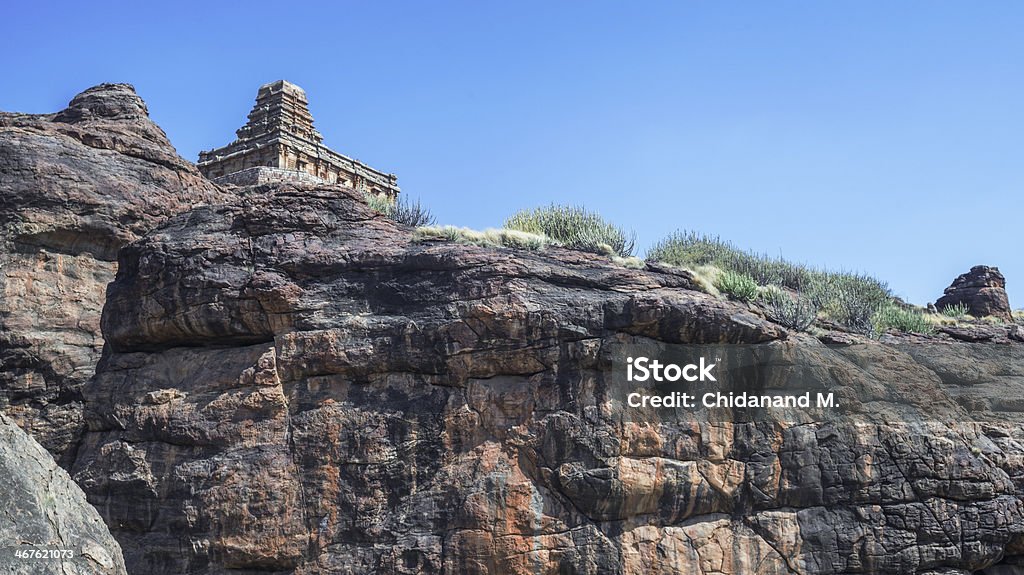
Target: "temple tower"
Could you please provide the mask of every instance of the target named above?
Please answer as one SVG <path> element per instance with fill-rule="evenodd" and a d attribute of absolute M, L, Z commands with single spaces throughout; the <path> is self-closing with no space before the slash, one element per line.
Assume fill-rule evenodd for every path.
<path fill-rule="evenodd" d="M 400 192 L 395 175 L 378 171 L 358 161 L 333 151 L 322 145 L 322 136 L 314 127 L 305 92 L 298 85 L 282 80 L 260 86 L 254 106 L 245 125 L 236 132 L 237 140 L 223 147 L 199 153 L 198 169 L 214 182 L 244 185 L 258 184 L 279 181 L 304 181 L 338 183 L 360 190 L 394 197 Z"/>

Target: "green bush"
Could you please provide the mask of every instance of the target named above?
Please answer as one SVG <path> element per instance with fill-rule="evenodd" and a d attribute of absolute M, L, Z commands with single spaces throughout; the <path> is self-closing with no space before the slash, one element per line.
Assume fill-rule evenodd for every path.
<path fill-rule="evenodd" d="M 817 309 L 811 298 L 799 293 L 792 296 L 783 290 L 775 286 L 769 286 L 760 290 L 758 300 L 765 309 L 765 313 L 771 320 L 788 328 L 800 331 L 805 331 L 812 325 L 817 316 Z"/>
<path fill-rule="evenodd" d="M 808 291 L 809 295 L 819 309 L 825 316 L 855 331 L 869 335 L 873 329 L 872 319 L 879 309 L 892 301 L 891 295 L 884 286 L 868 277 L 851 274 L 822 274 L 813 280 Z"/>
<path fill-rule="evenodd" d="M 942 315 L 955 319 L 962 319 L 969 314 L 969 308 L 965 302 L 959 302 L 955 304 L 946 306 L 940 310 Z"/>
<path fill-rule="evenodd" d="M 790 262 L 781 258 L 741 250 L 721 239 L 692 232 L 677 232 L 655 245 L 648 253 L 647 259 L 685 267 L 712 265 L 727 271 L 747 275 L 761 286 L 777 285 L 791 289 L 810 301 L 811 307 L 852 330 L 867 334 L 872 332 L 871 319 L 880 306 L 893 300 L 888 287 L 877 279 L 861 274 L 824 270 Z"/>
<path fill-rule="evenodd" d="M 748 275 L 732 271 L 725 271 L 717 279 L 715 286 L 718 290 L 733 299 L 745 302 L 752 301 L 758 294 L 758 284 Z"/>
<path fill-rule="evenodd" d="M 512 215 L 505 221 L 505 228 L 546 236 L 566 247 L 597 253 L 619 256 L 625 258 L 632 256 L 635 246 L 635 234 L 626 232 L 621 228 L 605 221 L 600 215 L 588 211 L 582 207 L 553 205 L 529 210 L 522 210 Z"/>
<path fill-rule="evenodd" d="M 875 333 L 881 334 L 893 329 L 901 332 L 910 333 L 929 334 L 934 332 L 934 328 L 919 310 L 911 309 L 892 304 L 881 306 L 872 319 Z"/>

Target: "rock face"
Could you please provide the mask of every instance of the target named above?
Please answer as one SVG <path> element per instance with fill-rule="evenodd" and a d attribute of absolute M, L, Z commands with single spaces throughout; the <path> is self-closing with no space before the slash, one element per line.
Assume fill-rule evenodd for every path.
<path fill-rule="evenodd" d="M 176 153 L 161 129 L 148 118 L 146 106 L 128 84 L 103 84 L 77 95 L 63 112 L 45 115 L 0 113 L 0 369 L 0 411 L 7 413 L 66 465 L 73 461 L 73 446 L 82 429 L 80 388 L 91 376 L 103 345 L 98 325 L 106 286 L 115 274 L 117 250 L 172 215 L 200 203 L 223 200 L 224 195 Z"/>
<path fill-rule="evenodd" d="M 742 306 L 696 292 L 687 273 L 651 266 L 641 271 L 618 267 L 597 256 L 553 248 L 541 253 L 474 247 L 445 242 L 413 243 L 410 232 L 372 213 L 351 189 L 294 184 L 250 188 L 231 204 L 192 209 L 122 250 L 101 321 L 107 348 L 92 385 L 85 388 L 87 430 L 72 473 L 121 542 L 130 573 L 440 573 L 445 574 L 772 573 L 968 573 L 982 569 L 1006 569 L 1024 553 L 1024 416 L 1024 345 L 851 341 L 851 345 L 827 346 L 808 336 L 788 333 Z M 709 419 L 682 410 L 628 415 L 613 381 L 614 349 L 650 342 L 669 344 L 727 343 L 769 349 L 800 362 L 842 399 L 843 410 L 821 410 L 812 419 L 760 418 L 731 410 Z"/>
<path fill-rule="evenodd" d="M 970 271 L 957 277 L 949 287 L 944 291 L 944 295 L 936 301 L 935 306 L 941 311 L 947 307 L 962 304 L 966 305 L 969 314 L 978 317 L 992 316 L 1007 321 L 1012 321 L 1012 312 L 1005 289 L 1005 278 L 996 267 L 984 266 L 973 266 Z"/>
<path fill-rule="evenodd" d="M 124 550 L 129 574 L 350 574 L 933 573 L 1019 573 L 1024 563 L 1024 336 L 1011 329 L 946 329 L 947 339 L 791 334 L 744 306 L 699 293 L 688 273 L 654 265 L 638 271 L 613 265 L 602 257 L 554 248 L 538 253 L 436 242 L 415 243 L 410 232 L 377 215 L 350 188 L 295 183 L 252 187 L 228 197 L 178 157 L 129 85 L 102 85 L 77 96 L 65 111 L 49 115 L 0 114 L 0 406 L 67 465 Z M 783 374 L 838 396 L 840 408 L 774 412 L 627 409 L 617 372 L 624 350 L 651 345 L 719 344 L 774 356 Z M 123 573 L 121 553 L 63 472 L 0 412 L 1 536 L 7 542 L 78 548 L 74 561 L 41 565 L 0 559 L 3 572 Z M 995 268 L 975 268 L 952 285 L 938 307 L 964 301 L 975 316 L 1008 313 L 1002 277 Z M 718 392 L 753 382 L 723 378 Z M 758 391 L 781 384 L 769 378 L 750 388 Z"/>
<path fill-rule="evenodd" d="M 96 511 L 88 504 L 82 492 L 44 449 L 6 417 L 0 413 L 0 475 L 3 479 L 3 487 L 0 491 L 0 542 L 0 572 L 12 575 L 34 575 L 46 573 L 73 575 L 114 575 L 126 573 L 120 548 Z M 15 552 L 57 551 L 57 558 L 19 558 Z"/>

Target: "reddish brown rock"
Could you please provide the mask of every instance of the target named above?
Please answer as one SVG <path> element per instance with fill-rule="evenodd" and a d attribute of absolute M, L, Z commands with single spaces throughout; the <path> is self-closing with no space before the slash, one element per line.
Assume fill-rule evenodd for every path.
<path fill-rule="evenodd" d="M 1004 398 L 1024 394 L 1024 346 L 935 342 L 887 345 L 868 340 L 829 347 L 808 336 L 788 333 L 743 307 L 696 291 L 687 273 L 670 269 L 631 270 L 592 255 L 554 248 L 541 252 L 481 248 L 440 241 L 414 243 L 409 232 L 370 211 L 351 189 L 284 185 L 250 188 L 234 204 L 193 209 L 123 249 L 102 319 L 108 352 L 86 392 L 88 429 L 73 474 L 113 529 L 133 573 L 441 573 L 445 574 L 610 573 L 884 573 L 976 571 L 1024 552 L 1023 459 L 1024 407 Z M 845 408 L 770 418 L 740 411 L 700 415 L 685 411 L 627 413 L 614 374 L 615 349 L 654 342 L 665 344 L 723 343 L 756 346 L 839 396 Z M 992 369 L 970 371 L 973 358 Z"/>
<path fill-rule="evenodd" d="M 946 337 L 812 337 L 787 332 L 749 309 L 696 291 L 689 273 L 664 266 L 632 271 L 594 255 L 554 248 L 539 253 L 437 242 L 415 243 L 410 232 L 368 210 L 360 195 L 346 188 L 284 185 L 249 188 L 226 199 L 174 153 L 131 89 L 107 84 L 76 97 L 67 111 L 47 116 L 0 115 L 0 171 L 3 185 L 0 359 L 5 408 L 72 465 L 73 475 L 118 539 L 132 574 L 381 573 L 499 574 L 782 573 L 934 573 L 1007 572 L 1024 559 L 1024 349 L 1007 329 L 949 331 Z M 778 367 L 763 379 L 731 374 L 712 386 L 716 391 L 767 391 L 791 381 L 837 398 L 841 408 L 767 412 L 731 408 L 701 412 L 626 409 L 617 367 L 624 348 L 711 343 L 724 355 L 749 348 Z M 106 350 L 87 386 L 101 340 L 96 329 L 103 285 L 117 267 L 101 319 Z M 78 450 L 70 449 L 84 419 L 87 428 Z"/>
<path fill-rule="evenodd" d="M 973 266 L 970 271 L 957 277 L 949 287 L 944 291 L 944 295 L 935 302 L 935 306 L 940 312 L 948 307 L 961 304 L 966 306 L 969 314 L 976 317 L 985 317 L 990 316 L 1006 321 L 1012 321 L 1012 313 L 1005 288 L 1006 283 L 1004 277 L 996 267 L 984 266 Z"/>
<path fill-rule="evenodd" d="M 178 156 L 161 129 L 148 118 L 145 104 L 128 84 L 103 84 L 77 95 L 65 110 L 55 114 L 37 115 L 0 113 L 0 309 L 0 408 L 67 465 L 82 427 L 80 387 L 92 376 L 102 345 L 99 322 L 106 284 L 114 277 L 117 249 L 177 212 L 225 197 L 190 164 Z"/>

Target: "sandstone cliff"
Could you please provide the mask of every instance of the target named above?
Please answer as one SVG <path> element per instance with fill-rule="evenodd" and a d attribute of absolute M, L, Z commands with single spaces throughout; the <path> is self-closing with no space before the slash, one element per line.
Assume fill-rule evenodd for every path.
<path fill-rule="evenodd" d="M 222 200 L 223 195 L 175 152 L 162 130 L 148 118 L 146 106 L 128 84 L 103 84 L 77 95 L 63 112 L 44 115 L 0 113 L 0 319 L 0 407 L 67 465 L 73 457 L 71 449 L 82 429 L 80 386 L 90 378 L 103 346 L 98 324 L 106 285 L 114 276 L 117 250 L 168 217 L 203 202 Z"/>
<path fill-rule="evenodd" d="M 0 542 L 0 572 L 10 575 L 62 574 L 67 575 L 116 575 L 125 573 L 121 551 L 97 512 L 87 502 L 84 495 L 63 469 L 59 468 L 47 452 L 6 417 L 0 413 L 0 475 L 3 479 L 3 486 L 0 490 Z M 17 557 L 16 552 L 58 552 L 57 557 Z"/>
<path fill-rule="evenodd" d="M 701 293 L 686 272 L 652 264 L 639 271 L 616 266 L 603 257 L 555 248 L 540 252 L 483 248 L 442 241 L 415 243 L 411 232 L 370 211 L 357 193 L 343 187 L 282 185 L 255 187 L 225 196 L 177 156 L 126 86 L 104 85 L 77 96 L 67 111 L 48 116 L 0 115 L 0 194 L 7 208 L 1 215 L 0 388 L 8 411 L 63 460 L 122 546 L 129 574 L 489 573 L 1012 573 L 1024 557 L 1024 348 L 1000 328 L 987 336 L 956 331 L 951 337 L 884 337 L 880 342 L 837 333 L 794 334 L 766 320 L 756 310 Z M 743 411 L 627 410 L 614 372 L 623 350 L 637 344 L 713 344 L 770 350 L 784 368 L 839 396 L 843 409 L 764 415 Z"/>
<path fill-rule="evenodd" d="M 884 343 L 851 339 L 839 347 L 784 331 L 747 308 L 694 291 L 686 273 L 659 268 L 637 271 L 612 265 L 601 257 L 558 249 L 537 253 L 411 240 L 411 233 L 372 213 L 350 189 L 325 187 L 268 186 L 248 189 L 235 204 L 194 209 L 123 249 L 102 319 L 108 352 L 86 392 L 88 430 L 73 473 L 124 546 L 130 571 L 141 573 L 915 573 L 968 573 L 1024 554 L 1020 401 L 1024 387 L 1024 348 L 1016 344 L 960 344 L 926 338 L 890 338 Z M 644 342 L 760 344 L 803 356 L 805 364 L 844 398 L 847 409 L 800 421 L 648 413 L 642 421 L 625 416 L 612 382 L 610 349 Z"/>

